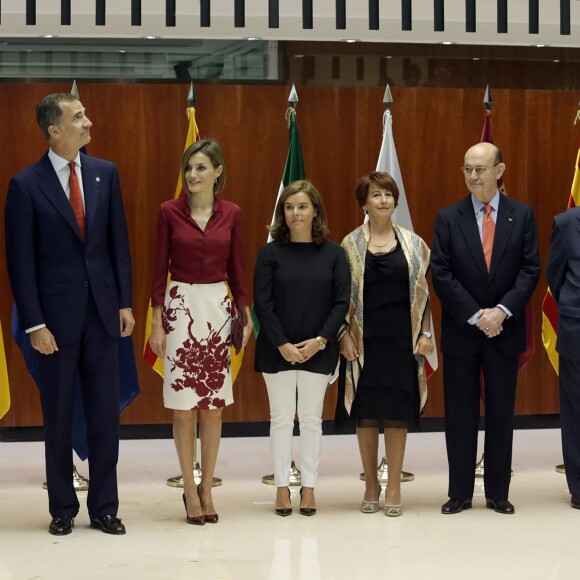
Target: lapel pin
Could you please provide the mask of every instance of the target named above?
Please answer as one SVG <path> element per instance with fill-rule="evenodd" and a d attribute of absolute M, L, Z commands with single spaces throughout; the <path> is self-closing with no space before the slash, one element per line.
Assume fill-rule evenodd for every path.
<path fill-rule="evenodd" d="M 513 220 L 510 216 L 508 219 L 508 223 L 509 221 L 510 223 L 514 221 Z"/>
<path fill-rule="evenodd" d="M 96 181 L 99 182 L 100 182 L 100 177 L 96 177 Z M 510 220 L 511 222 L 511 217 Z"/>

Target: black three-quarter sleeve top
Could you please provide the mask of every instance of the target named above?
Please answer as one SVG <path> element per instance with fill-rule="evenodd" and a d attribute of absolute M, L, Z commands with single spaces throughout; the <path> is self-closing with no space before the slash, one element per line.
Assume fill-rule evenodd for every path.
<path fill-rule="evenodd" d="M 350 289 L 350 273 L 344 250 L 338 245 L 328 240 L 320 245 L 313 243 L 281 243 L 274 241 L 261 247 L 254 272 L 254 309 L 261 327 L 256 343 L 254 369 L 259 372 L 274 373 L 287 370 L 302 370 L 322 374 L 328 374 L 334 372 L 338 359 L 339 346 L 336 336 L 348 310 Z M 281 356 L 278 347 L 289 342 L 293 344 L 321 335 L 328 340 L 326 348 L 320 351 L 309 360 L 299 365 L 292 365 Z"/>

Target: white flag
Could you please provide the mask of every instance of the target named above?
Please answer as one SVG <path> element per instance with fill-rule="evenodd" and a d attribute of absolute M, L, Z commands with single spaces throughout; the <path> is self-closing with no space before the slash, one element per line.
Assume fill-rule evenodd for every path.
<path fill-rule="evenodd" d="M 385 172 L 391 175 L 398 186 L 399 192 L 399 196 L 398 205 L 393 215 L 393 221 L 402 227 L 414 231 L 411 218 L 397 156 L 393 135 L 393 123 L 392 116 L 389 110 L 386 110 L 383 117 L 383 136 L 381 148 L 376 168 L 376 171 Z M 427 367 L 426 372 L 428 378 L 438 367 L 438 360 L 432 316 L 431 314 L 430 327 L 433 333 L 432 341 L 434 346 L 433 353 L 426 356 Z"/>

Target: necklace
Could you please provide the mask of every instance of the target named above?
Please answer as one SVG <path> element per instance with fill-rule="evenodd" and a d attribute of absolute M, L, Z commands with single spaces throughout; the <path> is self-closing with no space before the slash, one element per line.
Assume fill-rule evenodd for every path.
<path fill-rule="evenodd" d="M 395 237 L 395 234 L 393 230 L 391 237 L 390 235 L 387 240 L 384 244 L 380 245 L 376 244 L 377 243 L 372 242 L 372 234 L 371 229 L 369 223 L 369 245 L 373 245 L 377 248 L 382 248 L 386 246 L 390 243 L 392 242 Z"/>

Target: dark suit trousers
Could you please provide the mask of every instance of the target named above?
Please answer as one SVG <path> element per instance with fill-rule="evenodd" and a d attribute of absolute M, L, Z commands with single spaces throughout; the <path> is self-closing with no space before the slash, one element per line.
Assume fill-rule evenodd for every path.
<path fill-rule="evenodd" d="M 118 507 L 117 476 L 116 471 L 119 443 L 119 402 L 118 339 L 106 332 L 91 296 L 86 311 L 82 334 L 77 342 L 66 346 L 58 345 L 59 351 L 51 355 L 35 354 L 39 372 L 39 385 L 44 421 L 46 466 L 50 513 L 53 517 L 66 515 L 74 517 L 78 513 L 79 503 L 73 486 L 72 431 L 74 401 L 77 372 L 80 376 L 87 428 L 89 471 L 90 484 L 87 500 L 88 513 L 92 518 L 109 514 L 116 515 Z"/>
<path fill-rule="evenodd" d="M 478 353 L 465 355 L 444 355 L 444 380 L 445 430 L 449 470 L 449 498 L 461 500 L 471 498 L 474 492 L 480 401 L 480 370 L 483 370 L 485 389 L 485 470 L 484 481 L 486 498 L 497 500 L 508 499 L 511 471 L 513 423 L 518 366 L 518 355 L 504 355 L 492 345 L 493 338 L 484 341 Z"/>
<path fill-rule="evenodd" d="M 562 447 L 567 482 L 570 493 L 576 495 L 580 494 L 580 360 L 572 359 L 559 355 L 560 410 Z"/>

